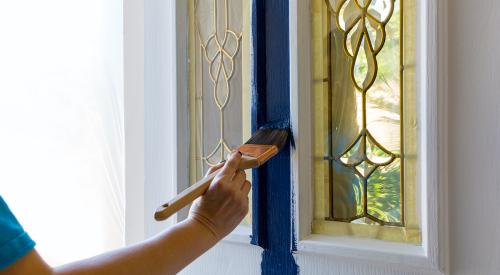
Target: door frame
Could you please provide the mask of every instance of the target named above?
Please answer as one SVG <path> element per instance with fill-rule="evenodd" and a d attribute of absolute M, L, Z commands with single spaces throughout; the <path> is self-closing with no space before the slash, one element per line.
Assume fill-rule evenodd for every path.
<path fill-rule="evenodd" d="M 253 105 L 253 129 L 268 123 L 290 123 L 296 148 L 284 152 L 265 167 L 254 172 L 253 192 L 259 195 L 260 201 L 254 201 L 255 216 L 252 242 L 263 248 L 249 245 L 249 231 L 232 233 L 222 246 L 233 246 L 228 251 L 236 252 L 240 249 L 250 249 L 255 256 L 262 252 L 262 274 L 295 274 L 309 263 L 316 264 L 316 260 L 331 264 L 331 271 L 348 270 L 355 272 L 369 268 L 369 274 L 386 274 L 376 270 L 401 271 L 427 271 L 431 274 L 443 274 L 448 271 L 447 148 L 447 0 L 421 0 L 419 7 L 419 47 L 426 50 L 419 55 L 423 65 L 419 74 L 422 120 L 426 126 L 420 137 L 424 141 L 422 153 L 427 161 L 421 168 L 421 175 L 424 180 L 422 202 L 426 214 L 422 224 L 425 249 L 418 251 L 395 252 L 393 248 L 370 243 L 375 249 L 368 253 L 359 247 L 368 243 L 337 243 L 326 237 L 310 238 L 310 222 L 312 215 L 312 191 L 307 183 L 313 172 L 307 160 L 310 156 L 310 123 L 305 123 L 311 110 L 310 99 L 305 94 L 310 88 L 308 45 L 298 42 L 308 41 L 310 12 L 308 0 L 273 1 L 253 0 L 252 25 L 259 33 L 253 32 L 254 68 L 265 67 L 261 75 L 254 69 L 254 97 L 276 97 L 264 106 Z M 166 72 L 172 73 L 169 77 L 157 79 L 156 85 L 146 86 L 145 72 L 154 67 L 154 55 L 161 56 L 165 49 L 155 46 L 157 35 L 167 35 L 165 29 L 153 30 L 146 27 L 159 22 L 146 20 L 147 9 L 162 6 L 160 1 L 151 1 L 146 7 L 145 0 L 124 0 L 125 110 L 126 191 L 127 205 L 126 224 L 127 244 L 139 241 L 165 226 L 151 223 L 149 207 L 185 188 L 187 183 L 186 160 L 187 144 L 185 144 L 187 132 L 185 109 L 176 107 L 187 105 L 187 68 L 183 60 L 187 54 L 187 25 L 175 19 L 175 50 L 169 50 L 162 60 L 176 60 L 174 71 L 169 71 L 169 67 L 148 71 L 164 77 Z M 158 153 L 173 148 L 177 160 L 160 159 L 159 163 L 175 169 L 167 178 L 178 182 L 173 185 L 165 184 L 166 175 L 152 161 L 157 161 Z M 173 18 L 187 18 L 187 8 L 175 1 L 173 13 L 160 8 L 157 15 L 169 15 Z M 158 139 L 154 130 L 159 125 L 168 125 L 164 130 L 178 132 L 173 141 Z M 274 186 L 269 179 L 276 178 L 276 167 L 283 167 L 289 171 L 289 178 Z M 169 116 L 151 104 L 155 98 L 171 103 Z M 268 56 L 277 45 L 287 50 L 288 58 Z M 288 111 L 285 107 L 280 114 L 272 113 L 280 101 L 289 100 Z M 266 80 L 279 76 L 282 87 L 276 90 Z M 277 193 L 281 203 L 278 211 L 271 202 Z M 283 238 L 271 244 L 269 240 L 281 234 Z M 280 60 L 284 61 L 288 70 L 280 70 Z M 285 264 L 287 273 L 280 273 L 281 264 Z M 146 94 L 158 88 L 162 93 Z M 166 89 L 173 88 L 178 93 L 169 93 Z M 259 118 L 264 108 L 268 114 Z M 225 256 L 215 251 L 212 255 Z M 277 216 L 281 220 L 276 227 Z"/>

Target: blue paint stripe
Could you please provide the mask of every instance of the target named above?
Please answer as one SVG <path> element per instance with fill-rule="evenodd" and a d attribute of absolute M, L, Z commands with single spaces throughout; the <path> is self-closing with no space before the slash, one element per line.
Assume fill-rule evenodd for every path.
<path fill-rule="evenodd" d="M 269 123 L 284 122 L 288 123 L 290 117 L 289 44 L 289 6 L 287 0 L 253 0 L 252 26 L 254 67 L 253 79 L 252 126 L 254 131 L 260 127 Z M 252 243 L 264 248 L 262 263 L 262 274 L 298 274 L 298 268 L 292 255 L 294 247 L 292 215 L 292 193 L 290 158 L 290 146 L 286 146 L 282 151 L 265 165 L 253 171 L 253 203 L 254 207 Z"/>
<path fill-rule="evenodd" d="M 264 115 L 266 103 L 264 95 L 266 80 L 266 70 L 258 68 L 265 68 L 266 61 L 265 56 L 265 37 L 259 34 L 265 33 L 265 25 L 263 19 L 258 19 L 263 9 L 263 1 L 254 0 L 252 3 L 252 41 L 253 63 L 252 86 L 252 133 L 257 130 L 265 119 Z M 253 207 L 252 218 L 252 229 L 253 233 L 251 243 L 266 248 L 267 246 L 266 222 L 267 218 L 265 214 L 266 204 L 266 200 L 260 198 L 265 198 L 266 192 L 265 187 L 260 183 L 260 179 L 265 172 L 265 167 L 258 169 L 253 169 L 252 176 L 253 181 L 252 188 L 252 203 Z"/>

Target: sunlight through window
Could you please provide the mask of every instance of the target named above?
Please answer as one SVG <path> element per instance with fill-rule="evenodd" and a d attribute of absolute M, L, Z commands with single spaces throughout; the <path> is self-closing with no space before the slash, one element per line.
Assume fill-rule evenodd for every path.
<path fill-rule="evenodd" d="M 124 245 L 124 144 L 123 109 L 123 37 L 122 0 L 89 0 L 85 1 L 65 0 L 17 0 L 0 2 L 0 126 L 0 192 L 24 227 L 37 244 L 36 248 L 50 264 L 57 265 L 94 255 Z"/>

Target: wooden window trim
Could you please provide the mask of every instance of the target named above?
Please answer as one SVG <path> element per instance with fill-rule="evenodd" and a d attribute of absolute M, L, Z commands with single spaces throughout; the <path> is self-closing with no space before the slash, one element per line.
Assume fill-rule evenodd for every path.
<path fill-rule="evenodd" d="M 447 168 L 447 60 L 446 56 L 447 42 L 447 1 L 427 0 L 417 2 L 417 36 L 416 40 L 417 52 L 417 89 L 420 130 L 418 136 L 420 160 L 418 164 L 418 182 L 420 189 L 418 197 L 421 214 L 422 246 L 348 237 L 336 237 L 311 234 L 311 227 L 313 216 L 313 185 L 311 124 L 312 104 L 310 95 L 312 80 L 310 66 L 310 44 L 303 41 L 310 41 L 310 0 L 292 0 L 290 4 L 291 115 L 292 126 L 296 148 L 292 155 L 292 165 L 295 202 L 295 214 L 297 249 L 295 256 L 299 266 L 302 260 L 306 261 L 307 255 L 322 255 L 336 261 L 383 264 L 391 264 L 395 270 L 413 271 L 424 270 L 437 274 L 447 274 L 448 253 Z"/>

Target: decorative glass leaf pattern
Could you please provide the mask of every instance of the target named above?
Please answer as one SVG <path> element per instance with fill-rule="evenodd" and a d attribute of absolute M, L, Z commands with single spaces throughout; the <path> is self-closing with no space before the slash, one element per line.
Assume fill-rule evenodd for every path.
<path fill-rule="evenodd" d="M 329 40 L 330 46 L 329 54 L 330 70 L 328 81 L 329 89 L 328 113 L 332 116 L 329 123 L 329 150 L 325 158 L 329 163 L 330 215 L 325 219 L 346 222 L 401 226 L 405 225 L 404 214 L 403 145 L 402 104 L 401 100 L 403 92 L 402 83 L 401 32 L 402 30 L 400 0 L 325 0 L 329 13 L 332 29 Z M 343 76 L 346 69 L 350 76 L 344 80 Z M 339 44 L 343 49 L 343 55 L 337 51 Z M 354 128 L 358 131 L 353 139 L 351 134 Z M 394 89 L 398 86 L 397 95 L 392 97 Z M 337 108 L 343 108 L 342 114 L 338 112 Z M 349 135 L 353 140 L 345 142 Z M 347 123 L 351 123 L 350 131 Z M 387 108 L 393 106 L 397 108 Z"/>
<path fill-rule="evenodd" d="M 232 149 L 246 141 L 251 135 L 250 115 L 251 109 L 250 74 L 250 2 L 242 0 L 191 0 L 187 2 L 189 9 L 189 43 L 188 47 L 189 55 L 186 63 L 189 69 L 189 77 L 188 130 L 190 135 L 189 144 L 189 175 L 191 182 L 195 182 L 203 176 L 210 166 L 214 166 L 224 160 Z M 243 224 L 251 225 L 251 213 L 244 219 Z M 247 175 L 247 179 L 251 180 L 251 175 Z"/>
<path fill-rule="evenodd" d="M 241 22 L 236 22 L 232 13 L 234 6 L 241 8 L 241 3 L 227 0 L 194 0 L 195 16 L 195 34 L 202 61 L 199 63 L 201 74 L 196 76 L 202 82 L 197 89 L 200 108 L 197 117 L 200 121 L 198 125 L 201 145 L 199 158 L 204 161 L 206 165 L 213 166 L 224 160 L 226 155 L 231 151 L 231 145 L 228 140 L 226 131 L 228 106 L 232 102 L 231 98 L 233 94 L 241 91 L 230 84 L 239 84 L 241 88 L 241 81 L 232 81 L 237 69 L 241 76 L 241 67 L 234 66 L 241 50 L 242 26 Z M 207 129 L 212 131 L 216 126 L 218 135 L 216 139 L 207 137 Z M 213 115 L 217 113 L 215 118 L 217 123 L 210 121 L 203 121 L 208 117 Z M 210 85 L 204 82 L 206 69 Z M 238 103 L 233 101 L 233 105 Z"/>

